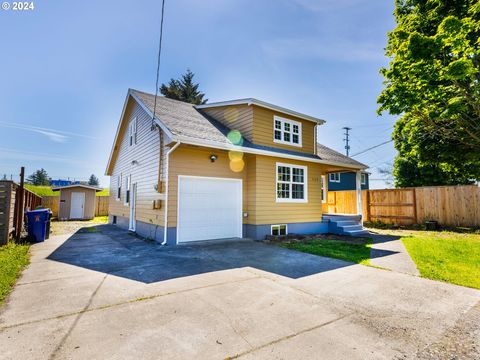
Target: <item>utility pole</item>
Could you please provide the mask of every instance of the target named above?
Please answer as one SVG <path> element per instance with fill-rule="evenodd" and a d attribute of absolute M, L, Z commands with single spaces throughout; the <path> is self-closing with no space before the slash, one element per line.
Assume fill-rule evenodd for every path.
<path fill-rule="evenodd" d="M 350 147 L 349 142 L 349 131 L 353 129 L 349 127 L 343 127 L 343 128 L 345 131 L 344 136 L 346 137 L 343 139 L 345 142 L 346 156 L 349 156 Z"/>

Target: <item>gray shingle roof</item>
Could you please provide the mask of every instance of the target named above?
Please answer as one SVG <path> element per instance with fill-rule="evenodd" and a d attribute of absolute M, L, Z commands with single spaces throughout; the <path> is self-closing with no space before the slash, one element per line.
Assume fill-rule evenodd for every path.
<path fill-rule="evenodd" d="M 196 139 L 213 141 L 225 144 L 230 144 L 230 142 L 224 133 L 209 119 L 203 114 L 196 110 L 192 104 L 187 103 L 163 97 L 158 95 L 155 115 L 174 135 Z M 149 110 L 153 113 L 155 96 L 151 94 L 146 93 L 135 90 L 130 91 L 138 97 Z"/>
<path fill-rule="evenodd" d="M 320 158 L 326 161 L 336 162 L 340 163 L 349 164 L 347 165 L 361 166 L 366 168 L 368 167 L 364 164 L 359 162 L 336 151 L 321 144 L 317 143 L 317 153 Z"/>
<path fill-rule="evenodd" d="M 159 96 L 157 97 L 156 116 L 174 135 L 195 140 L 205 140 L 223 145 L 228 144 L 232 144 L 227 136 L 231 129 L 198 110 L 191 104 Z M 242 146 L 253 149 L 265 150 L 282 154 L 286 154 L 295 155 L 311 159 L 320 159 L 331 162 L 359 167 L 367 167 L 367 166 L 323 145 L 317 143 L 318 155 L 308 154 L 296 151 L 292 151 L 266 146 L 256 145 L 244 139 Z M 154 95 L 131 89 L 131 93 L 135 96 L 153 113 L 155 97 Z"/>

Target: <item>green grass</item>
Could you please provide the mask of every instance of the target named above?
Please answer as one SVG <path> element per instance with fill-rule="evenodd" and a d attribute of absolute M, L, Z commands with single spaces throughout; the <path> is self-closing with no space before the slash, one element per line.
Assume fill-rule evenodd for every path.
<path fill-rule="evenodd" d="M 480 235 L 476 234 L 464 234 L 448 232 L 435 232 L 420 231 L 408 233 L 402 240 L 408 252 L 417 266 L 421 276 L 431 279 L 443 281 L 459 285 L 480 289 Z"/>
<path fill-rule="evenodd" d="M 35 193 L 40 196 L 59 196 L 59 192 L 58 191 L 54 192 L 50 186 L 38 186 L 29 184 L 25 184 L 25 188 Z M 96 196 L 109 196 L 110 192 L 108 187 L 96 193 Z"/>
<path fill-rule="evenodd" d="M 108 196 L 110 195 L 110 191 L 109 188 L 104 188 L 104 189 L 96 193 L 96 196 Z"/>
<path fill-rule="evenodd" d="M 27 184 L 25 184 L 25 188 L 31 191 L 40 196 L 57 196 L 60 194 L 57 192 L 53 192 L 50 186 L 39 186 Z"/>
<path fill-rule="evenodd" d="M 96 217 L 92 220 L 91 221 L 92 223 L 99 224 L 104 224 L 108 223 L 108 216 L 99 216 L 97 217 Z"/>
<path fill-rule="evenodd" d="M 317 239 L 301 242 L 283 244 L 280 246 L 290 249 L 317 255 L 334 258 L 350 262 L 366 265 L 370 265 L 370 250 L 372 242 L 372 239 L 367 239 L 363 242 L 358 242 L 354 243 L 340 240 Z"/>
<path fill-rule="evenodd" d="M 20 245 L 12 242 L 8 244 L 0 247 L 0 304 L 2 303 L 13 287 L 22 270 L 29 262 L 28 245 Z"/>

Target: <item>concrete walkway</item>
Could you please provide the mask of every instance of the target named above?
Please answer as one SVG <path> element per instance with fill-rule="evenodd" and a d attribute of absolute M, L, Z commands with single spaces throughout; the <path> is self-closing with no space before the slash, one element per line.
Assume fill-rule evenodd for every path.
<path fill-rule="evenodd" d="M 372 229 L 369 236 L 373 239 L 373 245 L 371 249 L 371 264 L 377 266 L 394 271 L 407 274 L 418 276 L 420 275 L 418 269 L 408 253 L 402 241 L 400 236 L 377 234 Z"/>
<path fill-rule="evenodd" d="M 480 300 L 480 291 L 403 274 L 282 249 L 275 246 L 255 243 L 215 243 L 184 247 L 162 247 L 152 242 L 147 242 L 110 226 L 101 226 L 97 230 L 53 237 L 44 243 L 33 245 L 31 262 L 0 312 L 0 359 L 7 359 L 278 359 L 474 359 L 480 356 L 479 325 L 474 307 Z M 434 346 L 435 352 L 424 352 Z"/>

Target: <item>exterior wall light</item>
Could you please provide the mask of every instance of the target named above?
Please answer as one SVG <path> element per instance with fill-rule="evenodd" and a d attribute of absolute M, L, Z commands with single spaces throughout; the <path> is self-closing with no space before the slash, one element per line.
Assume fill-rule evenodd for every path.
<path fill-rule="evenodd" d="M 218 157 L 216 157 L 218 156 L 213 154 L 210 156 L 210 160 L 212 163 L 216 161 Z"/>

